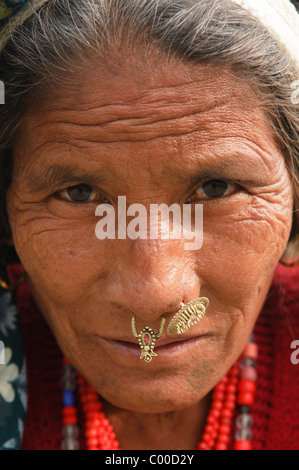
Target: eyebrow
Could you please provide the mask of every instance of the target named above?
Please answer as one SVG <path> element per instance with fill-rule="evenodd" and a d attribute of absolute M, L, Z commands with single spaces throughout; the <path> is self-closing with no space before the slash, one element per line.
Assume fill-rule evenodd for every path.
<path fill-rule="evenodd" d="M 188 179 L 190 183 L 190 187 L 194 187 L 201 182 L 211 180 L 220 180 L 222 179 L 228 182 L 236 183 L 240 185 L 251 186 L 265 186 L 267 182 L 266 180 L 258 177 L 258 174 L 255 179 L 250 176 L 246 177 L 239 177 L 237 173 L 229 172 L 227 170 L 223 170 L 215 168 L 214 170 L 210 169 L 210 170 L 201 171 L 198 173 L 193 175 Z"/>
<path fill-rule="evenodd" d="M 237 154 L 231 158 L 216 160 L 206 166 L 203 163 L 193 170 L 182 173 L 180 173 L 180 177 L 186 180 L 190 185 L 190 190 L 201 182 L 213 179 L 223 179 L 243 185 L 246 185 L 251 187 L 256 186 L 266 186 L 268 183 L 268 171 L 264 172 L 262 171 L 263 167 L 256 162 L 246 158 L 247 154 L 243 153 L 242 158 Z M 244 169 L 244 162 L 246 163 Z"/>
<path fill-rule="evenodd" d="M 230 158 L 217 160 L 208 163 L 203 161 L 197 164 L 194 169 L 186 171 L 186 169 L 179 172 L 172 170 L 168 171 L 167 176 L 186 181 L 191 189 L 203 181 L 211 179 L 224 179 L 244 185 L 251 186 L 265 186 L 267 183 L 266 175 L 262 175 L 260 171 L 261 166 L 246 158 L 246 154 L 243 152 L 241 161 L 240 154 Z M 89 172 L 71 165 L 64 165 L 56 163 L 48 167 L 44 167 L 37 173 L 31 170 L 25 177 L 25 186 L 35 192 L 54 192 L 62 189 L 68 186 L 79 184 L 100 185 L 104 183 L 116 184 L 117 179 L 105 170 Z M 244 170 L 244 160 L 246 163 L 246 170 Z"/>
<path fill-rule="evenodd" d="M 58 190 L 67 185 L 72 185 L 85 183 L 91 185 L 95 185 L 100 184 L 104 181 L 111 180 L 103 173 L 95 172 L 88 173 L 85 171 L 78 168 L 57 164 L 41 169 L 40 173 L 31 172 L 25 176 L 25 186 L 36 192 L 49 191 L 53 191 Z"/>

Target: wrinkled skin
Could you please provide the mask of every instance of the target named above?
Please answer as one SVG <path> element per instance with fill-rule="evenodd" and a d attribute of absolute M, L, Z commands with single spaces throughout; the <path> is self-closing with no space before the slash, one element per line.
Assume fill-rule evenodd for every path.
<path fill-rule="evenodd" d="M 13 148 L 13 176 L 7 199 L 9 219 L 16 249 L 27 273 L 35 300 L 51 327 L 63 352 L 106 401 L 106 409 L 123 448 L 181 449 L 194 448 L 202 430 L 209 403 L 209 393 L 242 352 L 267 295 L 275 267 L 286 246 L 291 229 L 293 198 L 291 185 L 283 156 L 276 145 L 271 129 L 252 90 L 246 82 L 236 78 L 222 66 L 210 65 L 163 64 L 159 57 L 148 57 L 146 63 L 136 56 L 104 69 L 93 63 L 74 75 L 74 87 L 54 88 L 29 106 Z M 187 251 L 182 240 L 98 240 L 95 235 L 95 207 L 103 201 L 116 205 L 118 195 L 127 195 L 127 204 L 140 203 L 148 207 L 153 203 L 203 204 L 203 247 L 199 250 Z M 186 303 L 200 296 L 209 297 L 210 303 L 204 319 L 181 337 L 165 334 L 155 343 L 157 356 L 149 364 L 109 340 L 127 341 L 136 344 L 130 329 L 131 318 L 135 313 L 138 332 L 147 325 L 157 331 L 163 314 L 167 325 L 182 301 Z M 207 197 L 202 190 L 203 179 L 195 180 L 195 175 L 208 170 L 213 176 L 204 180 L 229 178 L 241 186 L 229 185 L 227 194 L 217 198 Z M 97 190 L 96 196 L 89 202 L 75 203 L 66 199 L 64 189 L 85 182 Z M 79 176 L 60 184 L 54 175 L 50 186 L 41 178 L 53 165 L 61 165 L 80 172 Z M 158 349 L 164 342 L 201 337 L 165 351 Z"/>

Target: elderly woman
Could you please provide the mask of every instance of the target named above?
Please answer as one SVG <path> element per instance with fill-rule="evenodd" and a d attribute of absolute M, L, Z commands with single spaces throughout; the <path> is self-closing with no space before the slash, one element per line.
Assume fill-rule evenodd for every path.
<path fill-rule="evenodd" d="M 3 362 L 0 366 L 0 446 L 4 449 L 203 449 L 299 449 L 299 296 L 298 292 L 299 128 L 298 101 L 299 91 L 298 12 L 287 0 L 0 0 L 1 38 L 0 75 L 5 93 L 1 110 L 1 301 L 0 328 Z M 162 204 L 169 216 L 169 228 L 181 228 L 181 236 L 165 236 L 167 218 L 162 215 Z M 191 235 L 203 237 L 196 247 L 189 246 Z M 149 217 L 151 209 L 159 207 L 158 218 Z M 145 209 L 147 226 L 139 216 Z"/>

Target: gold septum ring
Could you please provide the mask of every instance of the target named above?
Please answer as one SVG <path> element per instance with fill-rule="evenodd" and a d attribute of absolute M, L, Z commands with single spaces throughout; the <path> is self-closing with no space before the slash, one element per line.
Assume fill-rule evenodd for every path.
<path fill-rule="evenodd" d="M 150 327 L 146 327 L 138 334 L 136 327 L 136 318 L 134 314 L 131 321 L 131 327 L 133 335 L 138 340 L 141 351 L 140 359 L 144 359 L 148 363 L 153 359 L 151 358 L 158 355 L 154 352 L 154 348 L 156 340 L 162 336 L 164 329 L 165 323 L 165 319 L 162 315 L 160 327 L 156 334 Z"/>

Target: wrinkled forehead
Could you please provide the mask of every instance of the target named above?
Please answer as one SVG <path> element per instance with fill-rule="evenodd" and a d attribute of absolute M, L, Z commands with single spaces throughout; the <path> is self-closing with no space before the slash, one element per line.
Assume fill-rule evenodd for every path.
<path fill-rule="evenodd" d="M 202 91 L 199 104 L 205 109 L 207 100 L 232 99 L 235 95 L 249 106 L 258 106 L 258 99 L 253 90 L 253 84 L 248 80 L 240 77 L 240 72 L 236 71 L 231 65 L 218 62 L 202 62 L 198 63 L 163 53 L 153 46 L 132 45 L 115 52 L 113 49 L 105 55 L 88 51 L 85 56 L 79 55 L 77 59 L 69 62 L 69 73 L 63 79 L 49 76 L 50 81 L 33 91 L 28 103 L 32 106 L 36 102 L 38 109 L 43 105 L 55 104 L 54 100 L 59 106 L 59 101 L 81 108 L 93 104 L 95 99 L 102 105 L 121 102 L 132 107 L 147 98 L 152 100 L 173 98 L 177 100 L 181 97 L 182 103 L 192 101 L 193 93 L 201 87 Z"/>
<path fill-rule="evenodd" d="M 200 178 L 221 176 L 254 182 L 265 186 L 274 174 L 279 178 L 283 158 L 276 146 L 271 127 L 264 114 L 257 96 L 246 81 L 236 77 L 228 67 L 218 64 L 190 64 L 179 62 L 167 62 L 146 59 L 143 69 L 142 58 L 132 57 L 106 68 L 86 63 L 74 75 L 73 86 L 49 88 L 39 102 L 34 100 L 25 115 L 14 146 L 14 176 L 29 182 L 24 188 L 37 187 L 41 189 L 48 187 L 52 190 L 56 184 L 57 174 L 63 172 L 62 181 L 94 181 L 113 185 L 115 181 L 124 185 L 118 190 L 140 192 L 146 187 L 149 194 L 153 185 L 196 181 Z M 45 173 L 46 183 L 41 185 L 41 173 Z"/>
<path fill-rule="evenodd" d="M 104 64 L 101 60 L 85 60 L 80 67 L 71 71 L 66 84 L 44 86 L 32 93 L 28 101 L 24 119 L 18 136 L 26 136 L 26 140 L 30 139 L 31 133 L 45 129 L 48 136 L 52 126 L 62 124 L 75 124 L 85 126 L 85 131 L 97 132 L 99 140 L 107 141 L 140 140 L 169 134 L 184 133 L 190 125 L 190 131 L 196 126 L 204 129 L 211 119 L 238 120 L 242 117 L 245 125 L 246 117 L 254 116 L 254 120 L 265 118 L 258 98 L 250 84 L 236 75 L 228 66 L 216 63 L 193 64 L 174 59 L 168 60 L 163 56 L 146 54 L 142 56 L 132 54 Z"/>

